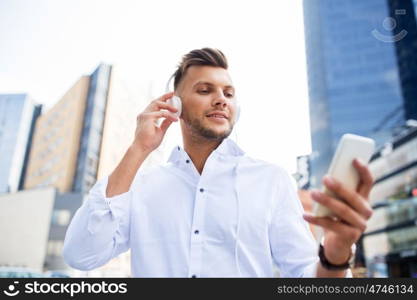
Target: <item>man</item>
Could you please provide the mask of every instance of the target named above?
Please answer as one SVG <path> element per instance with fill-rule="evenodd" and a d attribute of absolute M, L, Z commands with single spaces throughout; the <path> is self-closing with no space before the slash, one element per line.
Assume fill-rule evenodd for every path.
<path fill-rule="evenodd" d="M 168 93 L 153 101 L 138 117 L 134 141 L 117 167 L 110 176 L 97 182 L 90 192 L 88 199 L 77 212 L 69 226 L 64 245 L 64 258 L 69 265 L 77 269 L 88 270 L 98 267 L 130 248 L 133 277 L 269 277 L 273 275 L 273 262 L 278 265 L 281 275 L 287 277 L 341 277 L 350 276 L 347 263 L 352 255 L 351 248 L 365 229 L 366 222 L 372 212 L 367 200 L 373 182 L 368 168 L 355 160 L 354 164 L 361 176 L 361 182 L 356 191 L 346 189 L 343 184 L 327 178 L 325 184 L 345 200 L 346 204 L 317 192 L 313 193 L 314 199 L 334 211 L 338 218 L 317 218 L 303 214 L 303 210 L 290 176 L 280 167 L 250 158 L 228 137 L 236 121 L 238 109 L 226 59 L 221 51 L 204 47 L 186 54 L 174 75 L 174 89 L 182 103 L 182 113 L 179 119 L 175 115 L 177 109 L 166 102 L 175 94 Z M 169 126 L 179 120 L 182 131 L 184 148 L 175 147 L 167 163 L 144 172 L 140 167 L 146 157 L 159 146 Z M 305 220 L 325 228 L 324 242 L 320 256 L 315 242 Z M 165 118 L 160 127 L 156 125 L 159 118 Z"/>

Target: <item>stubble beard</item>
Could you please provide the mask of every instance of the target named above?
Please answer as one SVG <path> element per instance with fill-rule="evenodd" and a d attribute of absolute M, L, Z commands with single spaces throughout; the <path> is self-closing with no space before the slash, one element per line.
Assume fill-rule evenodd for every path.
<path fill-rule="evenodd" d="M 197 137 L 201 137 L 205 139 L 214 140 L 222 140 L 228 137 L 231 133 L 233 129 L 233 124 L 232 126 L 229 122 L 229 129 L 225 131 L 219 133 L 205 126 L 204 126 L 203 122 L 196 118 L 191 118 L 191 117 L 188 113 L 188 112 L 183 110 L 182 115 L 185 124 L 190 128 L 193 135 Z"/>

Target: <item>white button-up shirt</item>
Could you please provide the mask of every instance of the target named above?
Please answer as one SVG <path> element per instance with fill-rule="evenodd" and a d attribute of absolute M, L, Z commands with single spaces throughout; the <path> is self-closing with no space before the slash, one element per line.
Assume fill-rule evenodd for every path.
<path fill-rule="evenodd" d="M 283 168 L 248 157 L 231 139 L 226 139 L 209 155 L 201 176 L 185 151 L 180 146 L 174 149 L 167 163 L 145 171 L 139 170 L 128 192 L 109 198 L 105 194 L 108 177 L 98 181 L 89 193 L 88 198 L 76 213 L 67 231 L 63 253 L 65 261 L 75 269 L 90 270 L 100 266 L 131 248 L 131 264 L 133 277 L 273 277 L 273 262 L 277 263 L 282 277 L 314 277 L 318 260 L 317 245 L 307 224 L 302 217 L 303 209 L 297 194 L 295 185 L 290 176 Z"/>

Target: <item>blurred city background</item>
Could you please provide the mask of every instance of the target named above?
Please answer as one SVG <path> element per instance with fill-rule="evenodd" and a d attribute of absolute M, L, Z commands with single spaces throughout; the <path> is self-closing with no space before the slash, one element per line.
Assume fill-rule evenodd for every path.
<path fill-rule="evenodd" d="M 339 138 L 346 132 L 374 138 L 378 146 L 369 163 L 375 182 L 370 198 L 374 211 L 366 231 L 358 243 L 354 272 L 354 277 L 417 277 L 417 0 L 330 0 L 242 1 L 228 4 L 220 1 L 106 1 L 5 1 L 0 2 L 0 176 L 0 277 L 131 277 L 129 251 L 96 270 L 84 272 L 71 269 L 62 259 L 63 239 L 72 217 L 97 179 L 109 174 L 120 160 L 133 138 L 137 116 L 151 100 L 164 93 L 166 83 L 182 55 L 193 49 L 209 46 L 221 49 L 229 59 L 231 73 L 242 109 L 240 121 L 231 136 L 249 155 L 282 165 L 293 174 L 304 209 L 309 212 L 313 205 L 308 191 L 321 187 L 321 179 L 326 172 Z M 173 146 L 182 143 L 178 123 L 170 128 L 161 146 L 148 157 L 143 168 L 164 162 Z"/>

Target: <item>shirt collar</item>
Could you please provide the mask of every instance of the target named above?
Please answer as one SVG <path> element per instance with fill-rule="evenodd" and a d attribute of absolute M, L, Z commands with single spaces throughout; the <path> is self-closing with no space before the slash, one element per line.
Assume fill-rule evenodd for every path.
<path fill-rule="evenodd" d="M 232 140 L 229 138 L 225 138 L 221 143 L 214 151 L 218 154 L 225 156 L 240 156 L 244 155 L 245 152 Z M 175 163 L 179 160 L 182 159 L 189 159 L 189 157 L 185 150 L 181 147 L 180 146 L 176 146 L 171 152 L 168 162 Z"/>

